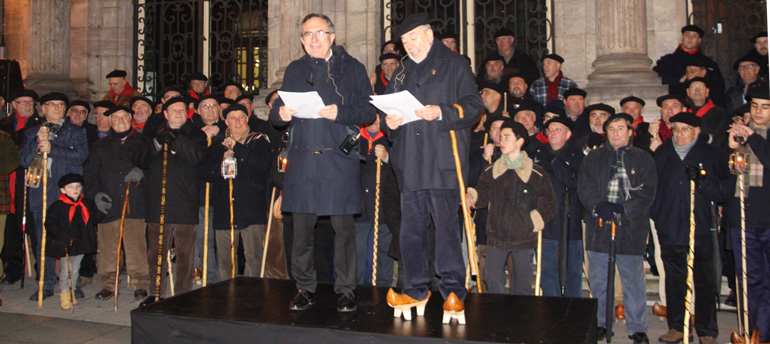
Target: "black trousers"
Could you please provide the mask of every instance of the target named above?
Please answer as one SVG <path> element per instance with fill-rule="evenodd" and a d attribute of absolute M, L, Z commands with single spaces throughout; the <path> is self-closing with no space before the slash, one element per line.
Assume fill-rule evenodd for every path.
<path fill-rule="evenodd" d="M 293 230 L 294 230 L 291 261 L 293 278 L 296 280 L 298 289 L 316 293 L 317 277 L 315 263 L 315 229 L 318 216 L 314 214 L 307 214 L 293 213 Z M 334 287 L 335 294 L 351 294 L 356 286 L 356 261 L 355 228 L 352 215 L 340 215 L 338 216 L 330 216 L 331 224 L 335 232 L 334 241 L 334 268 L 336 276 Z"/>
<path fill-rule="evenodd" d="M 329 217 L 325 216 L 318 219 L 315 229 L 314 244 L 314 259 L 316 274 L 316 280 L 322 282 L 334 282 L 334 239 L 335 235 Z M 283 229 L 284 247 L 286 263 L 286 274 L 289 279 L 294 280 L 291 269 L 293 240 L 294 238 L 294 221 L 291 213 L 283 213 Z"/>
<path fill-rule="evenodd" d="M 695 246 L 695 252 L 693 274 L 695 298 L 695 327 L 699 337 L 708 336 L 717 337 L 718 333 L 716 318 L 716 288 L 714 279 L 713 250 L 711 245 L 705 246 Z M 661 245 L 661 257 L 663 261 L 666 274 L 667 317 L 669 329 L 683 331 L 685 308 L 688 246 L 673 246 Z"/>

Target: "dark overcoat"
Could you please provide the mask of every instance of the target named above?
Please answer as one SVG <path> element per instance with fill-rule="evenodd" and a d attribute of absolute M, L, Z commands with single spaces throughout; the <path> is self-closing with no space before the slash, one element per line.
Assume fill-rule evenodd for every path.
<path fill-rule="evenodd" d="M 69 213 L 71 206 L 59 200 L 57 195 L 55 202 L 48 209 L 45 225 L 46 231 L 46 250 L 45 255 L 48 257 L 65 257 L 66 252 L 71 256 L 92 253 L 96 253 L 97 249 L 97 242 L 95 225 L 103 215 L 96 208 L 91 200 L 82 200 L 89 211 L 89 218 L 88 223 L 85 223 L 83 218 L 82 207 L 77 207 L 71 222 L 69 219 Z M 64 251 L 67 244 L 67 252 Z"/>
<path fill-rule="evenodd" d="M 582 218 L 584 211 L 577 192 L 577 183 L 580 166 L 584 156 L 583 152 L 574 144 L 574 139 L 570 139 L 559 152 L 541 153 L 544 149 L 550 151 L 550 145 L 544 148 L 534 157 L 535 162 L 544 168 L 550 178 L 558 205 L 558 209 L 554 217 L 546 223 L 543 232 L 543 238 L 560 241 L 562 238 L 564 206 L 564 193 L 569 192 L 568 236 L 568 240 L 582 240 Z M 547 163 L 540 160 L 551 158 Z"/>

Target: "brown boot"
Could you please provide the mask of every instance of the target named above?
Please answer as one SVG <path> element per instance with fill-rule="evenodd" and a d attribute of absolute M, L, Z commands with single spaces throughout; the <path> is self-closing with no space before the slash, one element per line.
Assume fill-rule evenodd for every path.
<path fill-rule="evenodd" d="M 72 308 L 71 298 L 71 294 L 67 291 L 61 291 L 60 293 L 60 297 L 61 309 L 64 310 L 68 310 Z"/>
<path fill-rule="evenodd" d="M 397 293 L 390 288 L 387 294 L 386 298 L 388 305 L 394 309 L 394 317 L 399 317 L 403 314 L 404 320 L 411 321 L 411 308 L 416 307 L 418 316 L 423 316 L 424 314 L 426 304 L 432 294 L 429 290 L 426 297 L 422 300 L 416 300 L 405 294 Z"/>
<path fill-rule="evenodd" d="M 666 306 L 661 305 L 660 303 L 656 301 L 652 308 L 652 313 L 660 317 L 666 317 L 667 315 L 667 310 Z"/>
<path fill-rule="evenodd" d="M 464 313 L 464 306 L 463 301 L 459 300 L 459 299 L 453 291 L 445 301 L 443 305 L 443 313 L 442 324 L 448 324 L 451 319 L 457 319 L 459 324 L 462 325 L 466 324 Z"/>
<path fill-rule="evenodd" d="M 699 339 L 701 344 L 718 344 L 715 338 L 714 337 L 706 336 L 700 336 Z"/>
<path fill-rule="evenodd" d="M 684 337 L 684 333 L 673 329 L 671 329 L 665 334 L 659 337 L 659 342 L 668 343 L 678 343 L 682 341 Z"/>

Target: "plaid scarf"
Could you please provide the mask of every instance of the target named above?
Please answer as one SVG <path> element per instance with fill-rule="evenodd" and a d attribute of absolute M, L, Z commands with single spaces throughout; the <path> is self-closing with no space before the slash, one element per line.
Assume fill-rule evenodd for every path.
<path fill-rule="evenodd" d="M 744 196 L 748 198 L 749 187 L 763 187 L 763 183 L 764 165 L 760 162 L 750 145 L 748 144 L 744 146 L 749 155 L 749 169 L 748 178 L 744 178 Z M 769 125 L 759 127 L 751 123 L 750 126 L 755 133 L 766 139 Z M 736 183 L 735 197 L 739 197 L 739 185 Z"/>
<path fill-rule="evenodd" d="M 543 78 L 544 82 L 547 87 L 547 93 L 546 104 L 559 99 L 559 93 L 558 86 L 562 79 L 563 75 L 561 71 L 560 71 L 557 77 L 552 81 L 551 81 L 546 77 Z"/>
<path fill-rule="evenodd" d="M 626 172 L 623 160 L 623 157 L 626 149 L 622 148 L 614 151 L 615 161 L 611 167 L 611 174 L 609 182 L 606 200 L 612 203 L 618 203 L 623 200 L 627 200 L 631 197 L 629 191 L 630 185 L 630 181 Z"/>

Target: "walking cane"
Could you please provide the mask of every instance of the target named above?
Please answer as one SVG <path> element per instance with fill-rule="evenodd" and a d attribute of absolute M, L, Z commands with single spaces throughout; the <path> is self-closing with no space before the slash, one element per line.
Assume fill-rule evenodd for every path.
<path fill-rule="evenodd" d="M 606 339 L 607 343 L 611 343 L 614 316 L 613 312 L 614 306 L 614 288 L 615 270 L 616 248 L 615 244 L 616 230 L 616 224 L 615 219 L 611 219 L 611 237 L 609 250 L 608 269 L 608 277 L 607 282 L 605 318 L 606 326 Z M 603 225 L 601 218 L 600 220 L 600 226 Z"/>
<path fill-rule="evenodd" d="M 456 135 L 454 130 L 450 130 L 450 135 L 452 143 L 453 152 L 456 168 L 461 199 L 466 238 L 467 238 L 468 256 L 471 273 L 473 275 L 478 275 L 478 263 L 475 246 L 475 240 L 472 235 L 469 211 L 466 200 L 465 186 L 462 172 L 462 168 L 458 152 Z M 460 119 L 464 116 L 462 107 L 457 104 L 453 104 L 458 110 Z"/>
<path fill-rule="evenodd" d="M 205 187 L 204 215 L 204 245 L 202 269 L 202 286 L 205 287 L 207 286 L 208 260 L 208 247 L 209 225 L 209 217 L 210 187 L 210 183 L 206 182 Z M 212 138 L 208 136 L 207 147 L 211 146 Z"/>
<path fill-rule="evenodd" d="M 119 235 L 117 247 L 116 262 L 116 268 L 114 288 L 114 311 L 117 312 L 118 306 L 119 287 L 120 265 L 120 261 L 122 241 L 125 222 L 126 213 L 128 208 L 129 200 L 130 186 L 130 182 L 127 182 L 124 201 L 122 209 L 119 231 Z"/>
<path fill-rule="evenodd" d="M 29 277 L 33 276 L 31 261 L 30 250 L 30 246 L 28 236 L 26 232 L 27 208 L 27 201 L 28 187 L 24 186 L 23 199 L 22 231 L 24 240 L 24 244 L 23 248 L 25 252 L 25 263 Z M 25 287 L 24 286 L 24 274 L 22 274 L 21 284 L 21 288 Z"/>
<path fill-rule="evenodd" d="M 372 285 L 376 286 L 377 263 L 378 249 L 378 239 L 379 217 L 379 208 L 381 169 L 381 159 L 378 157 L 376 160 L 376 175 L 375 194 L 374 217 L 373 249 L 372 281 Z"/>
<path fill-rule="evenodd" d="M 566 290 L 567 268 L 568 261 L 569 223 L 570 199 L 569 190 L 566 186 L 563 197 L 562 229 L 561 238 L 559 275 L 561 293 L 562 297 L 566 295 Z"/>
<path fill-rule="evenodd" d="M 45 262 L 46 230 L 45 225 L 47 210 L 47 198 L 48 170 L 47 163 L 49 154 L 44 152 L 42 160 L 43 161 L 42 178 L 42 203 L 43 207 L 42 212 L 42 226 L 41 245 L 39 267 L 38 295 L 38 307 L 42 308 L 44 290 Z"/>
<path fill-rule="evenodd" d="M 542 291 L 540 287 L 541 276 L 541 272 L 542 242 L 542 230 L 538 231 L 537 252 L 536 278 L 535 283 L 535 296 L 542 296 Z"/>
<path fill-rule="evenodd" d="M 67 269 L 68 277 L 69 292 L 71 307 L 70 306 L 71 312 L 73 315 L 74 313 L 74 309 L 75 301 L 74 292 L 72 286 L 71 270 L 70 267 L 69 252 L 68 247 L 72 245 L 72 238 L 70 238 L 70 240 L 69 244 L 65 244 L 65 261 Z"/>
<path fill-rule="evenodd" d="M 161 201 L 159 223 L 159 236 L 158 240 L 159 244 L 157 260 L 156 289 L 155 302 L 160 301 L 161 279 L 163 256 L 163 234 L 165 218 L 166 189 L 168 162 L 168 144 L 164 142 L 163 147 L 162 181 L 161 190 Z"/>
<path fill-rule="evenodd" d="M 712 225 L 711 229 L 712 247 L 713 252 L 720 252 L 718 233 L 721 221 L 718 212 L 718 206 L 713 202 L 711 202 Z M 717 307 L 721 307 L 720 297 L 722 284 L 721 283 L 723 267 L 720 254 L 713 254 L 714 278 L 716 294 Z"/>
<path fill-rule="evenodd" d="M 270 207 L 268 217 L 267 228 L 265 236 L 265 244 L 263 249 L 262 260 L 261 265 L 260 278 L 264 278 L 265 267 L 266 265 L 266 258 L 269 244 L 269 240 L 271 225 L 272 223 L 273 211 L 275 200 L 276 187 L 273 187 L 272 190 Z"/>
<path fill-rule="evenodd" d="M 738 304 L 738 312 L 743 314 L 738 316 L 738 320 L 742 325 L 739 329 L 743 331 L 743 343 L 749 343 L 749 330 L 748 311 L 747 288 L 747 280 L 746 243 L 745 202 L 744 175 L 750 171 L 749 164 L 750 158 L 749 153 L 743 150 L 743 146 L 739 146 L 734 153 L 731 154 L 729 161 L 730 172 L 737 175 L 737 184 L 739 193 L 740 209 L 741 251 L 742 267 L 741 265 L 742 279 L 742 290 Z M 737 332 L 732 332 L 732 342 L 739 342 L 740 336 Z M 738 138 L 738 142 L 743 144 L 742 138 Z M 736 274 L 736 283 L 739 277 Z"/>
<path fill-rule="evenodd" d="M 228 179 L 229 183 L 229 193 L 230 227 L 230 247 L 231 269 L 231 278 L 236 278 L 236 262 L 235 258 L 234 237 L 234 219 L 233 196 L 233 184 L 232 179 Z"/>
<path fill-rule="evenodd" d="M 683 342 L 685 344 L 689 344 L 690 323 L 690 319 L 692 315 L 692 308 L 693 290 L 694 286 L 693 279 L 694 250 L 695 236 L 695 221 L 694 212 L 695 190 L 695 182 L 691 180 L 690 183 L 690 219 L 689 242 L 687 258 L 687 273 L 685 303 L 685 309 L 683 333 L 684 333 Z"/>

